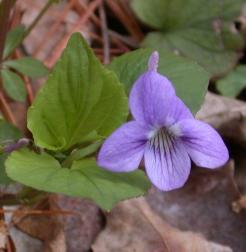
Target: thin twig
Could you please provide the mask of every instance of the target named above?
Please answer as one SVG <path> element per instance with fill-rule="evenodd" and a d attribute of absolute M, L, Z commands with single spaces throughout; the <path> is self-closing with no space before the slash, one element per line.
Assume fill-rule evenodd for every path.
<path fill-rule="evenodd" d="M 42 50 L 46 43 L 45 43 L 47 40 L 47 38 L 51 37 L 52 33 L 53 35 L 59 27 L 62 22 L 66 17 L 71 9 L 77 1 L 78 0 L 71 0 L 64 10 L 62 12 L 58 19 L 56 19 L 55 23 L 52 25 L 43 37 L 39 43 L 39 44 L 35 50 L 33 54 L 34 57 L 38 57 L 37 56 Z"/>
<path fill-rule="evenodd" d="M 92 14 L 95 10 L 100 5 L 102 0 L 96 0 L 94 1 L 88 5 L 87 11 L 84 16 L 81 17 L 74 25 L 70 30 L 62 39 L 57 45 L 55 49 L 54 48 L 53 53 L 52 55 L 48 61 L 46 61 L 46 65 L 49 67 L 52 67 L 56 61 L 59 56 L 60 56 L 62 51 L 65 47 L 68 40 L 72 33 L 78 30 L 81 26 L 85 24 L 91 16 Z"/>
<path fill-rule="evenodd" d="M 84 2 L 78 1 L 77 0 L 75 7 L 76 5 L 76 10 L 80 12 L 79 13 L 80 15 L 84 15 L 84 11 L 85 13 L 88 7 Z M 92 13 L 91 15 L 91 19 L 94 23 L 96 26 L 100 28 L 101 26 L 100 20 L 97 15 L 94 14 L 96 13 Z"/>
<path fill-rule="evenodd" d="M 18 26 L 21 22 L 23 14 L 24 14 L 22 10 L 21 11 L 21 7 L 17 4 L 13 7 L 15 8 L 12 8 L 12 15 L 10 21 L 9 19 L 10 25 L 10 27 L 14 27 Z"/>
<path fill-rule="evenodd" d="M 139 47 L 139 44 L 135 41 L 134 41 L 130 38 L 124 36 L 114 31 L 109 29 L 109 32 L 110 36 L 114 36 L 114 37 L 128 45 L 133 48 L 135 48 Z"/>
<path fill-rule="evenodd" d="M 31 105 L 34 99 L 34 93 L 32 87 L 32 86 L 28 77 L 27 76 L 23 76 L 23 78 L 25 86 L 27 93 L 27 100 L 29 105 Z M 16 50 L 16 54 L 17 58 L 21 58 L 21 55 L 19 50 Z"/>
<path fill-rule="evenodd" d="M 15 0 L 2 0 L 1 4 L 0 13 L 0 62 L 2 61 L 3 53 L 6 37 L 8 31 L 9 25 L 9 18 L 11 9 L 13 6 L 15 2 Z"/>
<path fill-rule="evenodd" d="M 7 209 L 0 209 L 0 213 L 2 214 L 6 213 L 10 213 L 26 215 L 60 215 L 58 214 L 65 215 L 79 215 L 80 217 L 80 213 L 75 211 L 65 210 L 25 210 Z"/>
<path fill-rule="evenodd" d="M 25 86 L 27 93 L 27 100 L 29 105 L 31 105 L 32 104 L 34 99 L 34 95 L 33 91 L 32 86 L 28 77 L 27 76 L 23 76 Z"/>
<path fill-rule="evenodd" d="M 102 44 L 103 42 L 102 37 L 95 33 L 90 31 L 87 31 L 88 36 L 94 40 Z"/>
<path fill-rule="evenodd" d="M 24 41 L 24 37 L 25 39 L 37 24 L 49 8 L 52 4 L 53 2 L 52 0 L 48 0 L 48 1 L 42 9 L 37 16 L 30 25 L 27 29 L 24 35 L 23 39 Z"/>
<path fill-rule="evenodd" d="M 103 63 L 105 64 L 109 64 L 110 60 L 110 50 L 109 52 L 110 44 L 108 30 L 106 17 L 104 8 L 103 3 L 103 1 L 99 7 L 99 13 L 101 21 L 101 28 L 103 40 L 103 46 L 104 58 Z"/>
<path fill-rule="evenodd" d="M 130 49 L 124 45 L 124 44 L 120 39 L 115 37 L 114 34 L 110 33 L 110 32 L 108 28 L 108 32 L 110 36 L 113 43 L 117 46 L 121 48 L 125 51 L 124 52 L 130 51 Z M 76 4 L 75 6 L 77 11 L 79 11 L 79 14 L 83 15 L 87 8 L 86 4 L 83 2 L 76 2 Z M 91 19 L 94 24 L 99 28 L 101 27 L 101 23 L 99 18 L 94 14 L 96 13 L 92 13 L 91 15 Z M 95 39 L 100 42 L 102 42 L 102 38 L 97 35 L 97 36 L 96 38 L 95 35 L 97 34 L 94 34 L 90 32 L 87 31 L 88 35 L 94 39 Z M 135 43 L 134 46 L 135 47 L 136 47 Z"/>
<path fill-rule="evenodd" d="M 131 24 L 130 26 L 137 38 L 137 40 L 138 42 L 142 40 L 144 38 L 144 34 L 140 26 L 139 22 L 137 22 L 136 17 L 133 12 L 129 5 L 129 2 L 124 0 L 118 0 L 118 3 L 121 8 L 122 9 L 123 9 L 129 20 L 129 24 Z"/>
<path fill-rule="evenodd" d="M 15 118 L 8 104 L 2 91 L 0 91 L 0 104 L 1 112 L 2 112 L 5 119 L 15 125 L 17 125 Z"/>
<path fill-rule="evenodd" d="M 122 50 L 124 51 L 122 52 L 127 52 L 131 50 L 120 40 L 116 37 L 115 38 L 114 34 L 110 33 L 110 32 L 109 30 L 110 39 L 111 37 L 112 44 L 114 44 Z"/>
<path fill-rule="evenodd" d="M 5 42 L 6 37 L 8 29 L 9 23 L 9 17 L 11 9 L 13 6 L 15 2 L 15 0 L 4 0 L 1 2 L 0 19 L 0 62 L 2 59 Z M 2 113 L 6 120 L 16 125 L 16 121 L 14 116 L 6 100 L 2 90 L 2 84 L 1 75 L 0 78 L 0 109 Z"/>
<path fill-rule="evenodd" d="M 120 7 L 120 3 L 119 1 L 111 0 L 106 0 L 106 2 L 110 9 L 114 12 L 116 17 L 120 20 L 122 24 L 132 36 L 134 39 L 135 37 L 136 42 L 140 42 L 143 37 L 143 34 L 139 27 L 137 26 L 135 21 L 125 12 L 124 7 L 123 9 L 121 5 Z"/>
<path fill-rule="evenodd" d="M 6 248 L 7 252 L 15 252 L 16 250 L 15 244 L 14 243 L 10 235 L 8 235 L 7 238 L 6 244 Z"/>

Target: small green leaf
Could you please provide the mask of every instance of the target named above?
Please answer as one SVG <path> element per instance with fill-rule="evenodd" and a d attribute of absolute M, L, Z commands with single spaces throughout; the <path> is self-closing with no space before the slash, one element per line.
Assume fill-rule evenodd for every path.
<path fill-rule="evenodd" d="M 241 65 L 236 68 L 224 78 L 217 81 L 217 89 L 225 96 L 231 97 L 235 97 L 240 94 L 240 93 L 246 86 L 246 65 Z"/>
<path fill-rule="evenodd" d="M 28 113 L 28 127 L 33 134 L 35 142 L 38 146 L 53 150 L 66 150 L 75 144 L 83 142 L 86 138 L 88 139 L 93 136 L 108 136 L 111 132 L 125 121 L 128 113 L 127 104 L 127 99 L 123 87 L 113 72 L 108 70 L 101 64 L 80 34 L 75 33 L 70 39 L 66 48 L 61 58 L 58 62 L 49 76 L 47 82 L 38 94 Z"/>
<path fill-rule="evenodd" d="M 11 60 L 4 62 L 4 65 L 9 67 L 13 68 L 21 73 L 30 77 L 36 78 L 44 76 L 48 74 L 48 69 L 44 66 L 42 62 L 38 60 L 31 57 L 22 57 L 22 58 L 15 60 Z"/>
<path fill-rule="evenodd" d="M 116 203 L 122 200 L 143 195 L 149 188 L 150 184 L 142 171 L 140 170 L 128 173 L 113 173 L 98 167 L 97 166 L 95 161 L 90 159 L 77 161 L 74 163 L 71 169 L 61 167 L 58 161 L 46 153 L 37 154 L 27 149 L 21 149 L 21 150 L 13 152 L 8 158 L 5 164 L 7 173 L 9 177 L 25 185 L 35 188 L 39 190 L 58 193 L 62 193 L 70 196 L 86 198 L 92 199 L 101 207 L 106 210 L 110 210 Z"/>
<path fill-rule="evenodd" d="M 209 80 L 209 76 L 207 72 L 201 67 L 196 63 L 192 61 L 182 57 L 176 56 L 171 53 L 161 50 L 159 50 L 160 58 L 158 70 L 160 73 L 168 77 L 172 82 L 176 89 L 178 95 L 185 103 L 191 110 L 194 114 L 198 111 L 202 103 L 207 90 Z M 109 66 L 110 69 L 114 71 L 118 76 L 120 80 L 125 86 L 127 93 L 130 90 L 133 84 L 140 74 L 147 70 L 147 65 L 148 59 L 153 50 L 149 49 L 140 49 L 133 52 L 128 53 L 116 58 Z"/>
<path fill-rule="evenodd" d="M 1 70 L 1 73 L 3 81 L 3 86 L 7 94 L 13 99 L 17 101 L 24 102 L 26 98 L 26 91 L 25 86 L 23 81 L 18 75 L 13 72 L 6 69 L 2 69 L 4 70 Z"/>
<path fill-rule="evenodd" d="M 20 26 L 17 26 L 13 29 L 9 31 L 6 38 L 4 50 L 3 55 L 4 58 L 8 57 L 11 53 L 22 41 L 25 31 L 25 27 L 22 25 L 18 25 Z"/>
<path fill-rule="evenodd" d="M 21 136 L 20 130 L 16 128 L 16 127 L 11 124 L 10 124 L 2 119 L 0 119 L 0 143 L 5 142 L 3 141 L 14 140 L 18 140 Z"/>
<path fill-rule="evenodd" d="M 244 49 L 244 40 L 240 33 L 233 29 L 233 21 L 240 13 L 244 0 L 179 0 L 154 0 L 150 1 L 142 0 L 132 0 L 132 7 L 136 14 L 143 22 L 152 27 L 160 31 L 150 32 L 145 38 L 142 45 L 145 47 L 150 47 L 156 49 L 163 49 L 177 53 L 195 60 L 214 76 L 218 76 L 225 73 L 233 67 L 241 55 L 237 52 Z"/>
<path fill-rule="evenodd" d="M 5 153 L 1 154 L 0 155 L 0 185 L 5 185 L 9 184 L 13 182 L 7 175 L 5 170 L 5 166 L 4 164 L 8 155 Z"/>
<path fill-rule="evenodd" d="M 14 126 L 8 123 L 2 119 L 0 119 L 0 144 L 3 144 L 8 141 L 14 140 L 18 140 L 21 136 L 21 134 L 19 130 Z M 4 164 L 8 154 L 4 153 L 3 153 L 1 154 L 0 155 L 0 184 L 4 184 L 5 185 L 10 183 L 13 182 L 7 175 L 5 171 L 5 167 Z"/>

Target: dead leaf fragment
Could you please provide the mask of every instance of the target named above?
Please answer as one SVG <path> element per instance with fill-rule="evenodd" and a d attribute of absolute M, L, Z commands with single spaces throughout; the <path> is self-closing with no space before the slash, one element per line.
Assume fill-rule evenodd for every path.
<path fill-rule="evenodd" d="M 56 195 L 56 201 L 60 208 L 68 210 L 75 211 L 79 213 L 79 215 L 72 215 L 64 216 L 64 230 L 66 238 L 66 244 L 68 252 L 88 252 L 90 249 L 93 242 L 102 228 L 104 224 L 104 219 L 101 210 L 92 202 L 88 200 L 78 198 L 74 198 L 62 195 Z"/>
<path fill-rule="evenodd" d="M 18 229 L 27 234 L 40 240 L 44 241 L 44 245 L 43 252 L 55 252 L 57 251 L 62 252 L 66 252 L 66 248 L 65 237 L 62 220 L 60 216 L 57 216 L 57 214 L 51 215 L 42 214 L 42 210 L 53 210 L 53 205 L 50 199 L 45 199 L 36 206 L 36 209 L 40 210 L 40 214 L 30 214 L 27 212 L 31 212 L 35 209 L 28 207 L 21 207 L 14 213 L 12 217 L 12 221 Z"/>
<path fill-rule="evenodd" d="M 206 240 L 202 235 L 191 232 L 183 232 L 171 226 L 163 219 L 151 210 L 144 198 L 139 198 L 120 203 L 108 216 L 106 229 L 101 233 L 92 247 L 94 252 L 151 252 L 199 252 L 233 252 L 229 247 L 214 243 Z"/>
<path fill-rule="evenodd" d="M 237 213 L 241 213 L 239 212 L 244 209 L 245 211 L 246 209 L 246 195 L 243 196 L 239 198 L 241 199 L 237 199 L 239 200 L 233 202 L 232 205 L 233 211 Z"/>
<path fill-rule="evenodd" d="M 202 233 L 206 238 L 220 244 L 226 245 L 233 249 L 233 251 L 240 252 L 245 252 L 246 244 L 246 217 L 243 213 L 239 214 L 234 213 L 231 206 L 232 202 L 236 200 L 240 197 L 240 194 L 236 187 L 235 181 L 232 176 L 232 169 L 233 162 L 229 162 L 225 167 L 217 170 L 213 170 L 198 168 L 194 168 L 188 181 L 183 188 L 165 193 L 157 190 L 152 190 L 147 197 L 148 202 L 154 211 L 155 211 L 163 218 L 167 220 L 172 225 L 179 229 Z"/>
<path fill-rule="evenodd" d="M 208 92 L 205 98 L 204 104 L 198 112 L 196 116 L 197 118 L 206 122 L 210 124 L 218 130 L 223 136 L 236 142 L 241 144 L 242 146 L 246 146 L 246 103 L 238 100 L 234 99 L 213 94 L 210 92 Z"/>
<path fill-rule="evenodd" d="M 0 220 L 0 251 L 4 250 L 5 248 L 6 250 L 6 245 L 7 241 L 8 233 L 5 223 L 3 220 Z"/>

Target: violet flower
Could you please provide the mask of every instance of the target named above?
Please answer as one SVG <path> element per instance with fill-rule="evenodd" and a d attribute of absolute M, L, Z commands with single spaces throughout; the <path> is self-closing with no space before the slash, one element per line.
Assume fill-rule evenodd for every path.
<path fill-rule="evenodd" d="M 130 94 L 129 101 L 130 110 L 135 120 L 126 123 L 118 129 L 104 142 L 98 156 L 98 165 L 113 172 L 130 172 L 137 168 L 144 156 L 145 168 L 147 175 L 153 184 L 161 190 L 167 191 L 177 188 L 182 187 L 188 178 L 191 167 L 191 160 L 198 166 L 212 169 L 221 166 L 227 162 L 229 156 L 228 151 L 222 139 L 219 135 L 212 127 L 205 123 L 195 119 L 190 111 L 176 94 L 171 82 L 165 77 L 157 73 L 159 55 L 155 51 L 150 57 L 148 65 L 148 70 L 139 77 L 135 83 Z"/>

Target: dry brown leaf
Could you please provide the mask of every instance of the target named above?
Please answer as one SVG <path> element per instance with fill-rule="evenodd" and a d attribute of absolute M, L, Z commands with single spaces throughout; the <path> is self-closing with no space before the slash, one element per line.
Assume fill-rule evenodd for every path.
<path fill-rule="evenodd" d="M 32 212 L 33 208 L 25 207 L 21 207 L 12 215 L 12 221 L 18 229 L 27 234 L 31 236 L 39 239 L 44 242 L 44 246 L 42 251 L 47 252 L 65 252 L 66 250 L 65 233 L 64 235 L 63 225 L 61 217 L 56 214 L 52 215 L 40 214 L 39 215 L 35 214 L 28 214 L 28 210 Z M 38 210 L 52 210 L 52 203 L 49 201 L 42 201 L 37 207 Z"/>
<path fill-rule="evenodd" d="M 43 61 L 46 59 L 49 59 L 54 50 L 57 45 L 62 40 L 63 36 L 71 30 L 73 26 L 78 20 L 81 16 L 81 15 L 74 6 L 79 5 L 78 0 L 72 1 L 68 3 L 61 0 L 59 4 L 52 5 L 36 26 L 28 37 L 24 40 L 24 45 L 28 53 Z M 28 27 L 32 22 L 44 5 L 46 1 L 40 0 L 33 1 L 31 0 L 23 0 L 18 2 L 18 6 L 24 14 L 22 20 L 22 24 Z M 94 28 L 90 20 L 84 25 L 80 26 L 77 31 L 82 32 L 86 39 L 90 40 L 89 34 Z M 80 0 L 84 5 L 88 5 L 88 0 Z"/>
<path fill-rule="evenodd" d="M 9 241 L 8 245 L 10 246 L 10 251 L 23 252 L 30 251 L 34 252 L 38 252 L 42 250 L 43 246 L 42 242 L 38 239 L 36 239 L 23 232 L 14 226 L 11 221 L 13 214 L 14 211 L 18 209 L 18 206 L 4 206 L 3 208 L 4 212 L 4 216 L 5 222 L 8 228 L 9 238 L 8 242 Z"/>
<path fill-rule="evenodd" d="M 16 252 L 26 252 L 25 248 L 28 248 L 27 244 L 32 247 L 32 251 L 49 251 L 60 252 L 64 251 L 75 252 L 89 252 L 91 245 L 102 228 L 104 224 L 104 218 L 100 209 L 95 204 L 88 200 L 84 200 L 61 195 L 52 195 L 49 199 L 50 206 L 44 205 L 42 204 L 35 208 L 19 207 L 14 213 L 12 221 L 18 229 L 11 227 L 11 231 L 14 237 L 14 241 L 21 249 Z M 43 245 L 35 239 L 30 239 L 30 236 L 37 238 L 41 241 L 44 241 L 43 247 L 46 248 L 39 249 Z M 22 239 L 24 244 L 19 245 Z M 42 210 L 47 210 L 42 213 Z"/>
<path fill-rule="evenodd" d="M 103 227 L 104 219 L 100 210 L 95 204 L 88 200 L 84 200 L 77 198 L 73 198 L 66 196 L 61 195 L 57 195 L 56 201 L 60 208 L 68 210 L 75 211 L 79 213 L 79 215 L 71 215 L 64 217 L 64 225 L 65 233 L 66 237 L 67 251 L 72 252 L 89 252 L 91 245 Z"/>
<path fill-rule="evenodd" d="M 4 250 L 5 248 L 6 250 L 6 245 L 7 241 L 8 233 L 5 223 L 3 220 L 0 220 L 0 251 Z"/>
<path fill-rule="evenodd" d="M 225 137 L 233 140 L 238 143 L 242 144 L 244 147 L 246 144 L 246 103 L 241 101 L 213 94 L 208 92 L 205 98 L 205 101 L 201 109 L 197 114 L 197 118 L 202 120 L 210 124 L 220 131 L 221 134 Z"/>
<path fill-rule="evenodd" d="M 153 212 L 144 198 L 139 198 L 120 203 L 108 216 L 106 229 L 101 233 L 95 243 L 92 247 L 94 252 L 151 252 L 209 252 L 213 251 L 220 252 L 229 252 L 233 251 L 229 247 L 220 245 L 206 240 L 202 235 L 191 232 L 183 232 L 171 226 L 163 219 Z"/>
<path fill-rule="evenodd" d="M 238 199 L 240 195 L 233 178 L 233 162 L 228 162 L 230 163 L 221 169 L 213 170 L 198 168 L 194 168 L 188 181 L 183 188 L 169 192 L 164 193 L 153 189 L 146 198 L 152 208 L 172 225 L 182 230 L 188 230 L 201 233 L 209 240 L 229 246 L 236 252 L 245 252 L 246 244 L 246 217 L 243 213 L 239 214 L 234 213 L 231 206 L 232 202 Z"/>
<path fill-rule="evenodd" d="M 12 241 L 16 250 L 11 250 L 9 251 L 24 252 L 38 252 L 43 251 L 43 243 L 42 241 L 31 236 L 12 226 L 9 230 L 10 235 L 12 239 Z"/>
<path fill-rule="evenodd" d="M 240 213 L 240 211 L 245 210 L 246 210 L 246 195 L 243 196 L 242 196 L 236 201 L 235 201 L 232 203 L 233 211 L 237 213 Z"/>

